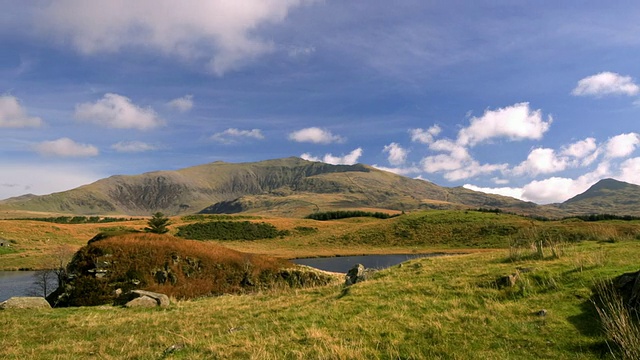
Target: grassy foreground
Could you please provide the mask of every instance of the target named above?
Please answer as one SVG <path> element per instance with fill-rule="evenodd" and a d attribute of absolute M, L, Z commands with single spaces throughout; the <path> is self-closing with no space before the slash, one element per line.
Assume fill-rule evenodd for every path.
<path fill-rule="evenodd" d="M 346 288 L 336 286 L 249 295 L 224 296 L 177 302 L 165 310 L 126 309 L 109 306 L 32 311 L 0 310 L 0 358 L 7 359 L 348 359 L 588 359 L 613 358 L 601 332 L 596 313 L 589 300 L 593 282 L 639 268 L 640 240 L 610 242 L 587 241 L 555 249 L 557 257 L 535 260 L 520 253 L 515 262 L 512 252 L 505 250 L 416 260 L 379 272 L 374 279 Z M 517 268 L 530 268 L 515 287 L 499 289 L 493 284 L 497 277 L 517 272 Z M 537 316 L 537 311 L 547 310 L 546 316 Z"/>

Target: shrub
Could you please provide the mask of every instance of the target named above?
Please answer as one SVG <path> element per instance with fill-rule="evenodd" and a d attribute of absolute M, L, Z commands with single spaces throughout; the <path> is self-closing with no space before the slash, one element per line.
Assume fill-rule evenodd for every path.
<path fill-rule="evenodd" d="M 200 240 L 209 240 L 213 239 L 222 240 L 251 240 L 275 238 L 279 236 L 287 235 L 287 231 L 279 231 L 276 227 L 271 224 L 265 223 L 255 223 L 247 221 L 214 221 L 212 222 L 198 223 L 190 224 L 179 227 L 176 235 L 187 239 Z"/>

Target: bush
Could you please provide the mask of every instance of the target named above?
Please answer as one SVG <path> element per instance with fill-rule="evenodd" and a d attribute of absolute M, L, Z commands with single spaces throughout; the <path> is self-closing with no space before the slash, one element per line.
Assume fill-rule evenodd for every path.
<path fill-rule="evenodd" d="M 279 236 L 284 236 L 289 232 L 283 231 L 279 231 L 276 227 L 271 224 L 265 223 L 254 223 L 247 221 L 214 221 L 212 222 L 198 223 L 186 225 L 179 227 L 176 236 L 194 240 L 251 240 L 275 238 Z"/>
<path fill-rule="evenodd" d="M 305 217 L 307 219 L 317 220 L 322 221 L 342 219 L 346 218 L 359 217 L 372 217 L 380 219 L 388 219 L 399 215 L 392 215 L 387 213 L 377 212 L 373 212 L 359 211 L 355 210 L 353 211 L 341 211 L 319 212 L 311 214 Z"/>

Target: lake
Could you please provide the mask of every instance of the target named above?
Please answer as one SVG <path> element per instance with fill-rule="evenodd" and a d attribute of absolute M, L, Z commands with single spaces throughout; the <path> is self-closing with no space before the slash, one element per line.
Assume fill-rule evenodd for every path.
<path fill-rule="evenodd" d="M 36 287 L 34 285 L 34 271 L 0 271 L 0 302 L 4 301 L 15 296 L 28 296 L 32 295 Z"/>
<path fill-rule="evenodd" d="M 377 255 L 347 256 L 329 257 L 294 259 L 291 261 L 297 264 L 305 265 L 327 271 L 345 273 L 356 264 L 361 264 L 368 268 L 374 268 L 378 269 L 385 268 L 413 259 L 427 257 L 443 256 L 443 253 L 431 253 L 429 254 L 399 254 Z"/>

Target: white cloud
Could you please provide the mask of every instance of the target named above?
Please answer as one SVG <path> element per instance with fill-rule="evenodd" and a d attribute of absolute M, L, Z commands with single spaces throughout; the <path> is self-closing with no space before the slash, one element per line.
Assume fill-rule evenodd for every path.
<path fill-rule="evenodd" d="M 40 143 L 35 146 L 35 150 L 42 155 L 47 156 L 70 157 L 84 157 L 97 156 L 99 152 L 97 148 L 93 145 L 77 143 L 68 138 L 61 138 L 53 141 L 45 141 Z"/>
<path fill-rule="evenodd" d="M 46 163 L 38 164 L 22 164 L 0 163 L 0 168 L 4 169 L 0 174 L 0 199 L 23 195 L 29 193 L 41 195 L 67 190 L 99 180 L 105 176 L 95 172 L 85 166 L 75 166 L 60 164 L 50 164 Z"/>
<path fill-rule="evenodd" d="M 606 156 L 609 158 L 619 158 L 626 157 L 632 154 L 635 150 L 640 144 L 640 134 L 636 133 L 628 133 L 615 136 L 609 139 L 606 145 Z"/>
<path fill-rule="evenodd" d="M 291 47 L 288 51 L 288 53 L 289 57 L 294 58 L 300 58 L 307 57 L 311 55 L 316 52 L 316 48 L 312 46 L 300 47 L 301 46 L 297 47 Z"/>
<path fill-rule="evenodd" d="M 142 152 L 156 150 L 157 146 L 138 141 L 122 141 L 111 145 L 111 148 L 118 152 L 129 153 Z"/>
<path fill-rule="evenodd" d="M 113 93 L 106 93 L 103 98 L 93 103 L 83 103 L 76 106 L 75 113 L 75 118 L 82 121 L 86 121 L 106 127 L 122 129 L 133 129 L 146 130 L 154 128 L 163 124 L 163 122 L 151 108 L 142 108 L 132 103 L 129 98 Z"/>
<path fill-rule="evenodd" d="M 466 146 L 474 146 L 480 143 L 494 138 L 505 137 L 511 140 L 521 140 L 526 139 L 539 140 L 549 128 L 552 122 L 551 116 L 548 117 L 547 122 L 543 120 L 541 110 L 532 111 L 529 107 L 529 103 L 524 102 L 496 110 L 486 110 L 482 117 L 475 117 L 471 118 L 469 127 L 461 129 L 458 134 L 457 142 L 461 145 Z"/>
<path fill-rule="evenodd" d="M 635 158 L 627 159 L 620 166 L 620 175 L 617 177 L 621 180 L 631 183 L 640 185 L 640 156 Z"/>
<path fill-rule="evenodd" d="M 564 147 L 561 153 L 564 155 L 571 156 L 576 158 L 581 159 L 594 152 L 597 148 L 596 139 L 591 137 L 574 143 Z"/>
<path fill-rule="evenodd" d="M 69 40 L 77 50 L 84 54 L 91 54 L 119 51 L 124 48 L 142 47 L 187 60 L 203 60 L 208 62 L 210 70 L 218 75 L 239 67 L 248 61 L 273 50 L 274 46 L 270 41 L 259 38 L 257 32 L 263 25 L 283 22 L 290 10 L 309 1 L 301 0 L 244 0 L 240 2 L 223 0 L 202 1 L 198 0 L 185 0 L 178 2 L 171 0 L 138 0 L 134 2 L 123 0 L 97 1 L 75 0 L 59 0 L 50 3 L 40 11 L 38 21 L 44 34 L 52 34 L 65 40 Z"/>
<path fill-rule="evenodd" d="M 42 120 L 38 117 L 32 117 L 28 116 L 25 108 L 21 105 L 19 100 L 15 97 L 10 95 L 2 95 L 0 98 L 0 128 L 14 128 L 37 127 L 42 126 Z"/>
<path fill-rule="evenodd" d="M 619 74 L 611 72 L 604 72 L 581 79 L 571 93 L 576 96 L 587 96 L 589 95 L 598 97 L 606 95 L 624 95 L 633 96 L 640 93 L 640 87 L 634 83 L 632 78 L 629 76 L 623 76 Z"/>
<path fill-rule="evenodd" d="M 480 175 L 484 175 L 492 173 L 498 171 L 505 171 L 509 165 L 505 164 L 481 164 L 474 160 L 473 161 L 467 162 L 461 167 L 452 171 L 447 172 L 444 174 L 444 178 L 450 181 L 457 181 L 474 177 Z"/>
<path fill-rule="evenodd" d="M 496 188 L 480 187 L 470 184 L 466 184 L 462 187 L 475 191 L 483 192 L 490 194 L 494 194 L 511 197 L 518 199 L 522 199 L 523 192 L 523 188 L 504 187 Z"/>
<path fill-rule="evenodd" d="M 393 142 L 388 145 L 384 146 L 383 151 L 389 154 L 388 159 L 389 163 L 396 166 L 404 164 L 408 155 L 408 151 L 400 146 L 399 144 Z"/>
<path fill-rule="evenodd" d="M 390 167 L 380 166 L 376 164 L 375 164 L 371 166 L 380 170 L 389 172 L 394 173 L 400 175 L 407 176 L 407 175 L 419 173 L 422 169 L 415 167 Z"/>
<path fill-rule="evenodd" d="M 545 174 L 557 172 L 565 170 L 568 165 L 566 158 L 558 157 L 553 149 L 545 148 L 536 148 L 529 153 L 527 159 L 514 168 L 513 172 L 517 175 L 528 174 L 534 176 L 541 174 Z"/>
<path fill-rule="evenodd" d="M 333 135 L 330 131 L 316 127 L 310 127 L 293 132 L 289 134 L 289 139 L 298 142 L 306 142 L 322 144 L 337 143 L 343 142 L 346 140 L 342 137 L 337 135 Z"/>
<path fill-rule="evenodd" d="M 237 142 L 241 138 L 247 138 L 260 139 L 258 140 L 265 139 L 260 129 L 245 130 L 241 130 L 234 128 L 230 128 L 222 132 L 217 133 L 211 136 L 211 139 L 217 142 L 225 144 L 231 144 Z"/>
<path fill-rule="evenodd" d="M 415 142 L 419 142 L 425 144 L 429 144 L 433 141 L 435 136 L 439 135 L 442 129 L 438 125 L 434 125 L 427 129 L 416 128 L 409 131 L 411 136 L 411 141 Z"/>
<path fill-rule="evenodd" d="M 357 163 L 359 158 L 362 156 L 363 151 L 361 148 L 357 148 L 348 154 L 341 157 L 338 157 L 331 154 L 330 153 L 326 154 L 321 158 L 313 156 L 309 153 L 305 153 L 300 156 L 302 159 L 310 161 L 319 161 L 330 164 L 339 165 L 352 165 Z"/>
<path fill-rule="evenodd" d="M 193 96 L 194 95 L 185 95 L 185 96 L 178 98 L 172 100 L 167 103 L 168 106 L 181 112 L 186 112 L 192 109 L 194 105 Z"/>

